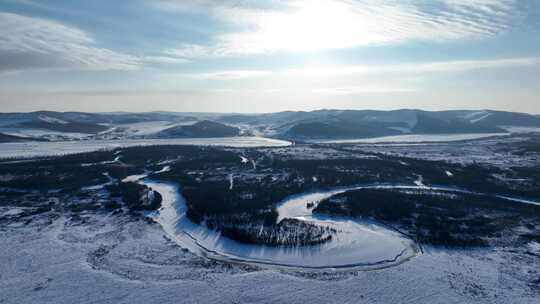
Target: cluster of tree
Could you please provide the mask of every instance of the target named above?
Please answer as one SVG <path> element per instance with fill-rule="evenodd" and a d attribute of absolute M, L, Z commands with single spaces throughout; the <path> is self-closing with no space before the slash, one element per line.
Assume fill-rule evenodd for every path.
<path fill-rule="evenodd" d="M 107 178 L 102 174 L 106 170 L 101 166 L 95 166 L 83 167 L 79 164 L 65 163 L 60 159 L 43 161 L 14 163 L 10 164 L 0 164 L 0 171 L 9 174 L 10 178 L 5 178 L 0 180 L 0 187 L 37 190 L 44 190 L 61 189 L 65 191 L 74 191 L 84 187 L 107 182 Z"/>
<path fill-rule="evenodd" d="M 514 149 L 513 152 L 518 155 L 523 155 L 527 153 L 540 153 L 540 135 L 536 134 L 533 134 L 529 135 L 529 139 L 526 141 L 517 143 L 517 149 Z"/>
<path fill-rule="evenodd" d="M 267 224 L 275 221 L 275 211 L 271 212 L 278 202 L 291 195 L 315 189 L 384 182 L 410 184 L 421 174 L 427 184 L 444 184 L 486 192 L 496 193 L 500 191 L 511 194 L 510 190 L 494 182 L 493 173 L 499 170 L 474 165 L 464 166 L 442 162 L 411 159 L 379 155 L 375 158 L 298 159 L 290 158 L 282 158 L 256 151 L 242 152 L 250 153 L 249 157 L 258 159 L 256 168 L 240 162 L 239 152 L 231 149 L 185 147 L 181 149 L 170 147 L 163 147 L 171 158 L 170 152 L 177 159 L 170 171 L 160 175 L 160 179 L 165 179 L 178 183 L 187 202 L 189 219 L 197 223 L 216 218 L 221 220 L 210 225 L 235 239 L 247 242 L 261 242 L 244 228 L 235 228 L 243 225 L 237 218 L 246 219 L 246 222 L 259 223 L 262 216 Z M 346 213 L 351 216 L 360 215 L 368 215 L 387 221 L 400 221 L 413 223 L 418 238 L 430 243 L 468 246 L 482 243 L 477 239 L 470 237 L 476 233 L 470 229 L 466 231 L 459 231 L 460 227 L 477 227 L 478 225 L 465 219 L 470 198 L 457 200 L 441 197 L 433 200 L 429 195 L 427 201 L 417 206 L 419 196 L 413 198 L 389 191 L 386 194 L 379 192 L 362 200 L 363 204 L 356 204 L 340 208 L 338 203 L 332 206 L 332 211 Z M 476 208 L 483 207 L 489 209 L 506 202 L 493 201 L 485 202 L 479 199 L 475 199 Z M 458 238 L 444 230 L 444 226 L 449 226 L 456 232 L 465 232 Z M 229 177 L 230 173 L 241 173 L 234 178 L 234 187 L 230 188 Z M 414 215 L 418 212 L 428 214 L 427 218 L 417 220 Z M 160 155 L 160 159 L 164 158 L 159 149 L 153 148 L 144 149 Z M 443 208 L 445 212 L 437 214 L 436 208 Z M 129 155 L 135 151 L 126 151 L 127 159 L 131 159 Z M 250 174 L 258 174 L 258 179 L 250 178 Z M 446 170 L 453 172 L 453 176 L 447 176 Z M 318 211 L 323 211 L 326 204 L 322 204 Z M 424 236 L 422 232 L 426 230 L 430 232 Z M 456 208 L 446 208 L 449 204 Z M 139 153 L 132 157 L 141 157 Z"/>
<path fill-rule="evenodd" d="M 315 212 L 356 217 L 368 217 L 404 228 L 421 242 L 437 245 L 454 246 L 477 246 L 486 244 L 485 240 L 495 237 L 503 231 L 519 224 L 522 217 L 531 217 L 540 218 L 540 206 L 512 203 L 496 197 L 467 194 L 434 193 L 428 190 L 409 191 L 374 189 L 363 189 L 344 193 L 321 202 L 315 210 Z"/>
<path fill-rule="evenodd" d="M 426 184 L 442 184 L 491 193 L 502 193 L 527 197 L 540 197 L 540 174 L 532 168 L 514 168 L 517 176 L 526 176 L 533 181 L 525 188 L 512 187 L 502 184 L 493 177 L 493 173 L 501 173 L 499 169 L 473 165 L 465 166 L 437 161 L 430 161 L 381 155 L 371 158 L 296 159 L 292 156 L 283 157 L 269 149 L 243 149 L 169 145 L 161 146 L 135 147 L 112 151 L 102 151 L 49 158 L 28 162 L 0 163 L 0 172 L 9 172 L 10 178 L 0 179 L 0 187 L 43 189 L 67 189 L 76 191 L 80 188 L 109 182 L 104 172 L 119 180 L 128 175 L 141 173 L 145 170 L 160 170 L 164 161 L 173 160 L 170 171 L 159 174 L 159 178 L 178 183 L 187 202 L 189 218 L 198 224 L 208 219 L 219 218 L 220 222 L 214 223 L 215 227 L 237 239 L 250 239 L 243 231 L 233 227 L 241 226 L 246 222 L 269 227 L 276 224 L 277 215 L 275 208 L 276 204 L 291 195 L 315 189 L 384 182 L 410 184 L 421 174 Z M 317 210 L 321 212 L 339 213 L 353 216 L 365 215 L 386 221 L 394 221 L 408 225 L 416 231 L 416 235 L 430 243 L 446 242 L 452 245 L 460 241 L 449 239 L 463 227 L 479 227 L 478 218 L 472 219 L 466 216 L 470 209 L 504 210 L 499 205 L 508 205 L 506 201 L 488 200 L 468 197 L 464 199 L 447 199 L 441 196 L 435 199 L 428 195 L 414 197 L 388 191 L 384 193 L 380 192 L 373 193 L 365 192 L 354 200 L 362 203 L 334 204 L 321 204 Z M 143 200 L 150 192 L 141 185 L 133 183 L 120 183 L 107 187 L 113 195 L 121 198 L 132 210 L 156 209 L 159 205 L 153 201 Z M 258 160 L 256 166 L 241 161 L 239 155 Z M 112 201 L 106 208 L 113 209 L 120 206 Z M 230 184 L 230 174 L 234 175 L 234 188 Z M 464 232 L 474 235 L 478 234 L 469 228 Z M 265 242 L 274 243 L 268 233 Z M 449 235 L 443 230 L 444 226 L 450 227 Z M 120 162 L 109 162 L 120 155 Z M 453 172 L 452 177 L 445 174 L 447 170 Z M 338 146 L 335 151 L 348 149 Z M 417 218 L 416 214 L 428 216 Z"/>
<path fill-rule="evenodd" d="M 133 182 L 120 182 L 106 187 L 112 197 L 120 197 L 127 207 L 131 210 L 157 210 L 161 206 L 162 198 L 158 192 L 154 191 L 146 186 Z"/>
<path fill-rule="evenodd" d="M 214 229 L 219 231 L 225 236 L 243 243 L 264 245 L 272 247 L 281 246 L 309 246 L 321 244 L 331 240 L 336 231 L 332 228 L 315 225 L 311 223 L 293 219 L 285 219 L 278 223 L 265 224 L 264 222 L 253 222 L 249 216 L 240 219 L 238 218 L 222 217 L 218 218 L 214 217 L 206 219 L 205 223 L 210 229 Z"/>

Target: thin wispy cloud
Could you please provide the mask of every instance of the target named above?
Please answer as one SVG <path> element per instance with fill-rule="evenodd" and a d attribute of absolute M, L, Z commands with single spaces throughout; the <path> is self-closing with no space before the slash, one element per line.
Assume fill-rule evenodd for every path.
<path fill-rule="evenodd" d="M 257 78 L 266 76 L 274 74 L 270 71 L 258 70 L 229 70 L 225 71 L 221 71 L 205 73 L 195 73 L 191 75 L 194 79 L 213 80 L 238 80 L 252 78 Z"/>
<path fill-rule="evenodd" d="M 77 28 L 68 26 L 58 22 L 34 17 L 29 17 L 17 14 L 0 12 L 0 71 L 55 68 L 56 69 L 109 70 L 130 70 L 137 69 L 141 64 L 141 60 L 137 57 L 96 46 L 96 42 L 90 34 Z"/>
<path fill-rule="evenodd" d="M 211 13 L 224 22 L 235 26 L 239 30 L 219 34 L 212 38 L 212 42 L 207 44 L 182 44 L 178 48 L 168 50 L 168 53 L 187 58 L 210 56 L 234 56 L 288 52 L 320 51 L 330 49 L 352 48 L 369 45 L 392 44 L 413 40 L 424 41 L 445 41 L 461 39 L 476 39 L 495 35 L 508 29 L 519 15 L 516 9 L 514 0 L 474 0 L 470 1 L 458 0 L 409 1 L 375 0 L 351 1 L 347 0 L 292 0 L 274 9 L 254 7 L 250 0 L 243 4 L 225 2 L 210 9 Z M 167 2 L 183 9 L 193 9 L 195 4 L 208 5 L 208 1 L 201 1 L 184 5 L 180 2 Z"/>
<path fill-rule="evenodd" d="M 514 68 L 540 65 L 540 58 L 532 57 L 524 58 L 506 58 L 491 60 L 463 60 L 398 64 L 372 65 L 368 64 L 339 66 L 310 67 L 276 70 L 228 70 L 200 73 L 187 74 L 186 76 L 198 79 L 217 80 L 232 80 L 252 78 L 271 77 L 313 78 L 322 77 L 326 78 L 333 77 L 361 75 L 372 75 L 381 74 L 385 75 L 394 74 L 407 74 L 446 73 L 466 72 L 474 70 L 509 68 Z"/>
<path fill-rule="evenodd" d="M 106 110 L 115 101 L 118 108 L 131 109 L 136 100 L 148 103 L 143 107 L 150 110 L 158 100 L 172 110 L 199 110 L 248 111 L 266 107 L 266 111 L 296 109 L 310 108 L 357 107 L 362 100 L 376 107 L 419 107 L 423 105 L 442 109 L 453 102 L 468 104 L 472 95 L 481 102 L 478 107 L 504 109 L 516 104 L 507 100 L 519 98 L 521 104 L 538 112 L 540 57 L 540 2 L 535 0 L 188 0 L 82 1 L 10 0 L 0 2 L 0 93 L 11 92 L 0 96 L 0 105 L 9 100 L 12 109 L 45 108 L 37 105 L 39 101 L 77 106 L 83 100 L 101 105 L 100 110 Z M 47 92 L 67 92 L 67 94 L 47 94 Z"/>
<path fill-rule="evenodd" d="M 141 58 L 142 61 L 146 63 L 163 64 L 181 64 L 190 62 L 190 60 L 185 58 L 174 57 L 168 56 L 164 55 L 156 56 L 145 56 Z"/>
<path fill-rule="evenodd" d="M 311 91 L 313 93 L 327 95 L 332 95 L 336 96 L 345 95 L 352 95 L 370 93 L 402 93 L 413 92 L 417 90 L 412 88 L 399 87 L 384 85 L 367 85 L 365 86 L 343 87 L 339 87 L 325 88 L 315 89 Z"/>
<path fill-rule="evenodd" d="M 540 58 L 505 58 L 507 59 L 487 60 L 465 60 L 421 63 L 409 64 L 373 65 L 354 65 L 342 67 L 302 68 L 304 69 L 292 69 L 284 71 L 284 74 L 291 76 L 299 76 L 310 77 L 325 76 L 323 77 L 361 74 L 375 74 L 398 73 L 412 73 L 416 74 L 423 73 L 465 72 L 468 71 L 482 69 L 507 68 L 511 67 L 532 66 L 540 63 Z"/>

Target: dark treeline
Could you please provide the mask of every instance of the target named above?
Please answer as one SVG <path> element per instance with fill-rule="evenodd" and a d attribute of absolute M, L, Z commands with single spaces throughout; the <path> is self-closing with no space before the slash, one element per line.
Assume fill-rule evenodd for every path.
<path fill-rule="evenodd" d="M 143 210 L 157 210 L 161 206 L 162 198 L 160 194 L 156 192 L 144 185 L 133 182 L 120 182 L 106 187 L 110 193 L 112 197 L 120 197 L 129 209 L 138 211 Z"/>
<path fill-rule="evenodd" d="M 520 224 L 523 218 L 530 218 L 538 220 L 540 216 L 540 207 L 531 205 L 510 202 L 496 197 L 466 194 L 451 194 L 447 192 L 434 192 L 427 190 L 409 191 L 373 189 L 362 189 L 341 194 L 326 200 L 319 204 L 315 211 L 320 213 L 358 217 L 364 217 L 371 218 L 404 228 L 420 242 L 437 245 L 454 246 L 476 246 L 487 245 L 486 240 L 500 236 L 501 232 Z"/>
<path fill-rule="evenodd" d="M 254 244 L 262 244 L 273 247 L 278 246 L 310 246 L 324 243 L 332 239 L 332 235 L 337 231 L 327 227 L 323 227 L 294 219 L 285 219 L 278 223 L 267 225 L 261 222 L 247 222 L 239 223 L 234 220 L 232 224 L 228 219 L 225 223 L 215 219 L 208 219 L 204 222 L 209 228 L 218 230 L 225 236 L 243 243 Z"/>
<path fill-rule="evenodd" d="M 167 155 L 176 160 L 170 171 L 160 175 L 159 178 L 173 181 L 179 184 L 188 206 L 188 218 L 197 223 L 205 222 L 213 228 L 219 230 L 235 239 L 248 242 L 275 243 L 269 238 L 263 241 L 255 235 L 256 229 L 235 228 L 252 222 L 257 227 L 274 225 L 277 216 L 274 207 L 287 196 L 312 190 L 360 184 L 379 183 L 412 184 L 421 174 L 426 184 L 441 184 L 491 193 L 521 194 L 526 193 L 500 184 L 492 175 L 496 173 L 500 173 L 499 169 L 471 165 L 465 166 L 436 161 L 428 161 L 379 155 L 373 158 L 301 159 L 281 158 L 269 149 L 227 149 L 190 147 Z M 474 237 L 453 240 L 445 231 L 445 226 L 460 226 L 452 218 L 458 211 L 465 212 L 467 206 L 449 199 L 443 204 L 454 204 L 457 208 L 435 215 L 434 209 L 425 208 L 418 210 L 407 205 L 403 206 L 395 204 L 386 207 L 382 204 L 373 210 L 380 211 L 378 215 L 381 220 L 391 220 L 396 214 L 400 215 L 404 208 L 428 214 L 415 219 L 416 224 L 428 228 L 431 232 L 425 235 L 417 234 L 424 242 L 458 245 L 478 245 L 484 242 Z M 256 168 L 240 162 L 239 155 L 244 155 L 252 159 L 258 159 Z M 464 223 L 476 228 L 484 226 L 488 229 L 490 225 L 481 223 L 482 218 L 476 218 Z M 230 174 L 233 174 L 233 188 L 230 184 Z M 451 171 L 454 176 L 447 176 L 446 170 Z M 534 193 L 534 190 L 529 190 L 526 194 Z M 477 234 L 469 228 L 471 235 Z M 409 220 L 413 217 L 408 213 Z"/>
<path fill-rule="evenodd" d="M 36 189 L 41 190 L 60 189 L 64 192 L 77 193 L 81 188 L 110 182 L 105 173 L 118 181 L 129 175 L 158 170 L 167 164 L 172 170 L 151 177 L 177 183 L 187 202 L 187 215 L 194 222 L 207 224 L 236 239 L 248 242 L 276 243 L 277 238 L 269 237 L 271 229 L 285 229 L 285 234 L 292 235 L 286 228 L 275 226 L 277 218 L 276 205 L 288 196 L 312 190 L 373 183 L 412 184 L 421 175 L 425 184 L 438 184 L 463 188 L 482 192 L 521 196 L 531 198 L 540 197 L 540 171 L 533 168 L 512 168 L 511 173 L 495 168 L 476 165 L 451 164 L 440 161 L 429 161 L 356 151 L 348 152 L 347 146 L 300 145 L 308 151 L 297 155 L 288 153 L 288 148 L 255 148 L 251 149 L 170 145 L 126 148 L 109 151 L 102 151 L 49 158 L 25 162 L 0 163 L 0 188 Z M 457 231 L 468 225 L 472 227 L 486 227 L 486 231 L 477 233 L 470 228 L 466 229 L 472 235 L 497 233 L 489 230 L 492 224 L 479 216 L 472 219 L 465 216 L 470 207 L 457 199 L 441 199 L 423 202 L 419 208 L 408 197 L 391 192 L 390 197 L 378 193 L 362 199 L 363 205 L 351 211 L 353 206 L 336 205 L 327 212 L 369 216 L 386 221 L 396 221 L 416 229 L 418 237 L 429 243 L 445 242 L 452 243 L 453 231 Z M 112 197 L 121 198 L 131 210 L 154 209 L 140 200 L 145 191 L 140 184 L 116 183 L 107 188 Z M 340 157 L 312 158 L 306 157 L 305 153 L 319 153 L 319 149 L 335 151 Z M 519 183 L 506 183 L 494 176 L 505 173 L 515 179 L 526 175 L 527 180 Z M 235 227 L 249 227 L 246 222 L 269 232 L 261 238 L 257 229 Z M 481 200 L 476 199 L 476 208 L 493 209 L 493 204 L 484 206 Z M 113 199 L 105 207 L 109 209 L 119 208 Z M 444 234 L 444 226 L 451 227 L 450 236 Z M 401 205 L 396 202 L 397 195 L 406 202 Z M 530 212 L 527 210 L 506 210 L 503 212 Z M 247 157 L 249 161 L 244 164 L 239 156 Z M 323 212 L 326 204 L 322 204 L 318 210 Z M 301 240 L 302 244 L 310 244 L 310 240 Z M 308 239 L 317 240 L 317 233 L 313 233 L 313 237 Z M 453 173 L 451 177 L 446 174 L 447 170 Z M 364 211 L 363 206 L 371 207 Z M 455 206 L 449 209 L 445 205 Z M 430 233 L 422 234 L 427 229 Z M 118 161 L 112 162 L 118 156 Z"/>

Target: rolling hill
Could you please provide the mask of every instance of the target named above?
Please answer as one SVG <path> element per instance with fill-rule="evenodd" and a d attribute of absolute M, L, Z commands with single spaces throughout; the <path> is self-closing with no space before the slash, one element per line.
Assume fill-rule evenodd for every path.
<path fill-rule="evenodd" d="M 97 113 L 41 111 L 26 113 L 0 113 L 0 132 L 32 137 L 34 133 L 24 133 L 25 130 L 45 132 L 54 132 L 62 134 L 73 133 L 87 134 L 92 138 L 107 139 L 134 138 L 215 137 L 236 136 L 243 134 L 256 134 L 262 136 L 292 139 L 347 139 L 389 136 L 404 134 L 461 134 L 484 133 L 505 133 L 510 127 L 524 129 L 540 128 L 540 116 L 523 113 L 483 110 L 428 111 L 409 109 L 387 111 L 371 110 L 339 110 L 293 111 L 259 114 L 189 113 L 165 112 L 130 113 Z"/>

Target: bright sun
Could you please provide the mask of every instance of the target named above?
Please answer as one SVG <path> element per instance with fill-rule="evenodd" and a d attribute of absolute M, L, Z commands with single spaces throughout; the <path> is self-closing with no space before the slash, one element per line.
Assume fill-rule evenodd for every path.
<path fill-rule="evenodd" d="M 381 42 L 385 41 L 385 35 L 376 29 L 384 20 L 380 20 L 381 12 L 375 13 L 368 7 L 358 8 L 345 1 L 313 0 L 315 1 L 297 1 L 290 4 L 291 8 L 285 11 L 261 12 L 257 14 L 244 14 L 242 20 L 251 26 L 252 31 L 226 35 L 225 39 L 230 43 L 246 50 L 251 50 L 255 52 L 268 51 L 291 51 L 295 52 L 310 51 L 315 51 L 333 48 L 344 48 L 353 47 L 362 44 Z"/>

